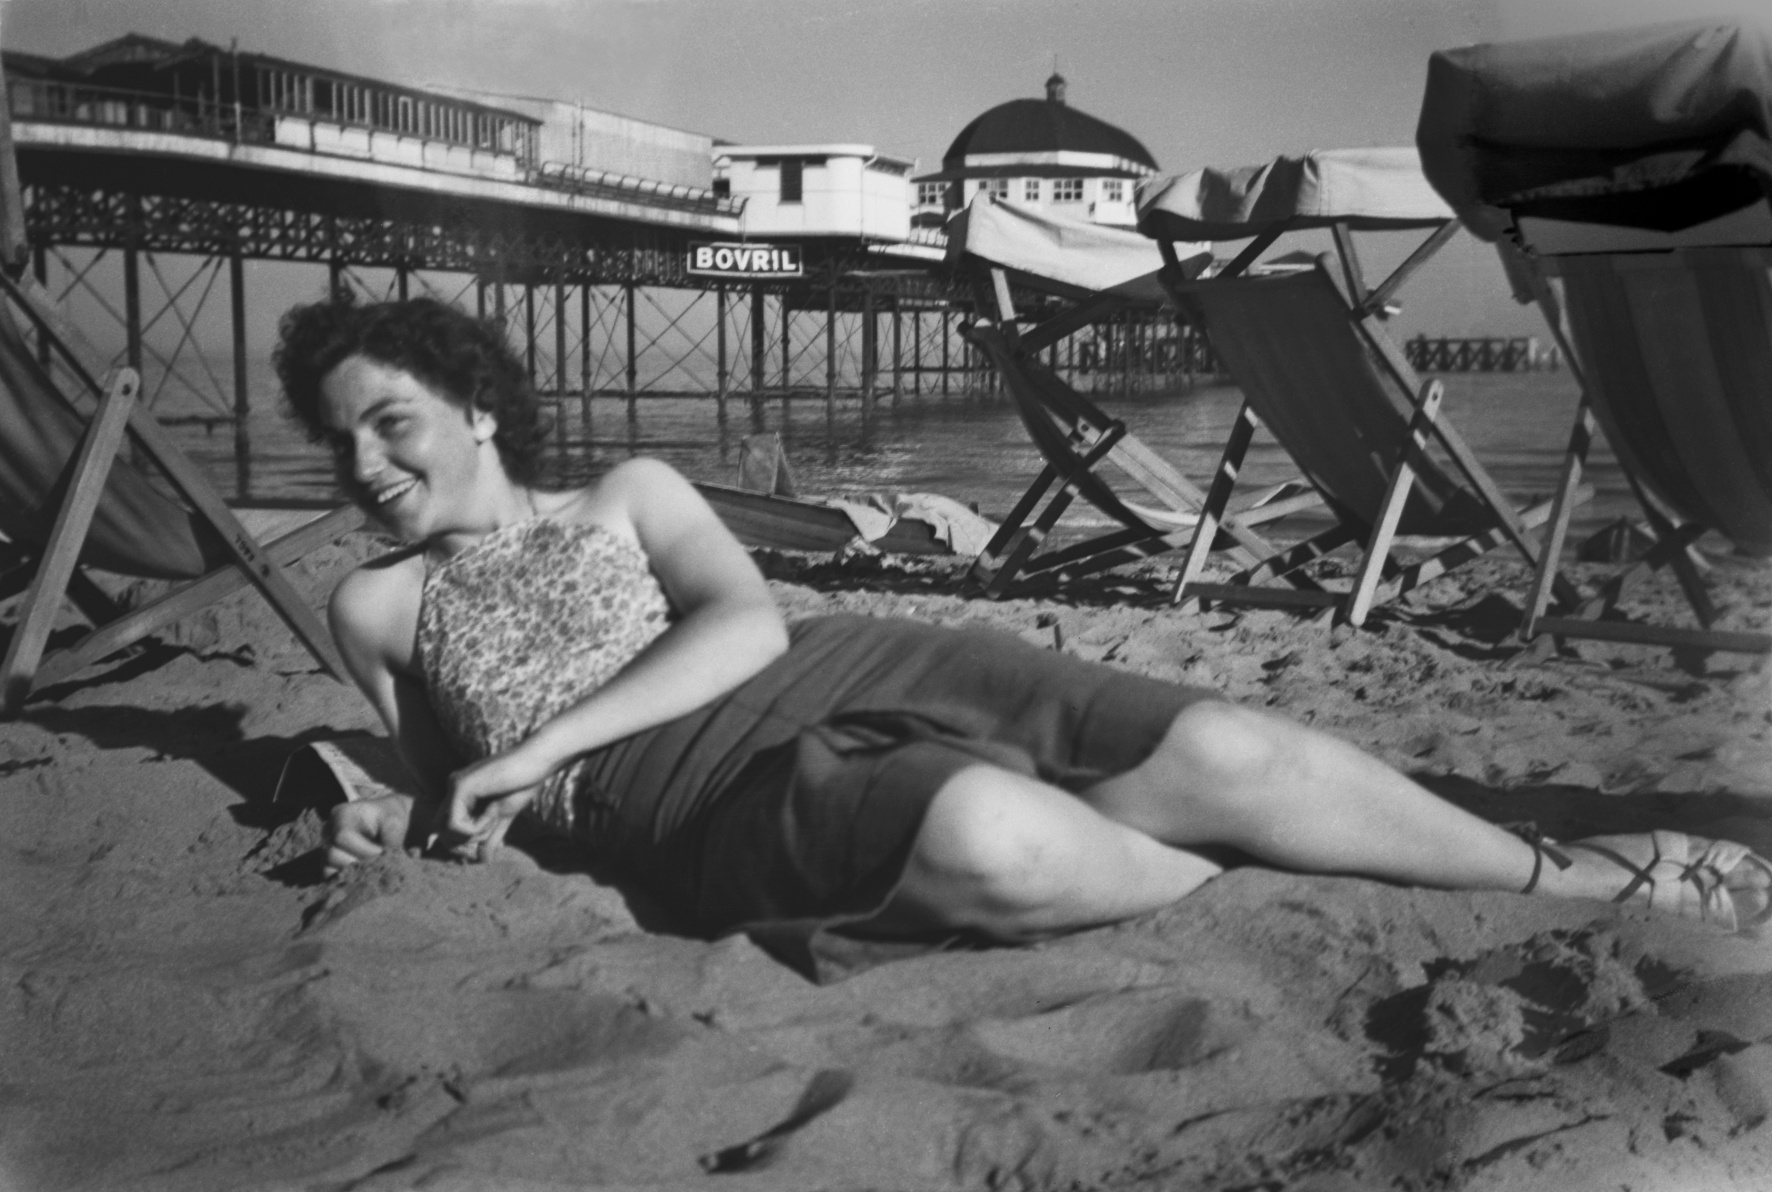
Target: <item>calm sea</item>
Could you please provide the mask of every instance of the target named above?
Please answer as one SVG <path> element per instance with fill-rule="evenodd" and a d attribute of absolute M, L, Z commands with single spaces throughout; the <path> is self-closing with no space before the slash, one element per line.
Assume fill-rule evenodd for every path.
<path fill-rule="evenodd" d="M 840 398 L 829 416 L 822 395 L 766 399 L 757 418 L 742 396 L 730 400 L 724 425 L 713 398 L 641 397 L 631 422 L 622 398 L 593 398 L 590 437 L 583 433 L 574 397 L 563 461 L 566 474 L 589 477 L 637 453 L 662 457 L 694 479 L 735 484 L 740 439 L 755 429 L 779 432 L 801 493 L 818 495 L 933 491 L 977 506 L 985 515 L 1001 519 L 1041 466 L 1010 403 L 1000 395 L 926 394 L 880 398 L 870 419 L 854 398 Z M 1549 494 L 1560 466 L 1578 394 L 1569 373 L 1447 375 L 1445 409 L 1504 491 L 1519 501 Z M 1210 477 L 1241 397 L 1234 385 L 1201 383 L 1190 390 L 1095 399 L 1144 441 L 1202 484 Z M 252 461 L 249 493 L 256 499 L 336 497 L 327 459 L 263 400 L 251 419 Z M 1574 516 L 1576 534 L 1635 511 L 1621 473 L 1602 440 L 1592 451 L 1585 479 L 1596 487 L 1596 498 Z M 174 433 L 229 493 L 236 491 L 232 428 L 182 425 Z M 1277 484 L 1295 475 L 1279 446 L 1263 435 L 1254 444 L 1244 470 L 1244 486 Z M 1102 520 L 1090 508 L 1074 506 L 1066 521 L 1078 527 Z M 1311 527 L 1308 517 L 1287 524 L 1300 533 Z"/>

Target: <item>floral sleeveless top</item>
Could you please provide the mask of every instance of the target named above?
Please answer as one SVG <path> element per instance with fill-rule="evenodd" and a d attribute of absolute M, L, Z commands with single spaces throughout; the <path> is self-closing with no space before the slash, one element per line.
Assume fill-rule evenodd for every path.
<path fill-rule="evenodd" d="M 425 581 L 417 628 L 417 652 L 430 703 L 447 735 L 465 758 L 476 760 L 514 747 L 548 719 L 602 685 L 669 627 L 675 615 L 640 546 L 600 526 L 536 518 L 502 527 L 431 569 Z M 576 817 L 573 798 L 583 759 L 550 777 L 530 809 L 552 828 L 571 835 Z"/>

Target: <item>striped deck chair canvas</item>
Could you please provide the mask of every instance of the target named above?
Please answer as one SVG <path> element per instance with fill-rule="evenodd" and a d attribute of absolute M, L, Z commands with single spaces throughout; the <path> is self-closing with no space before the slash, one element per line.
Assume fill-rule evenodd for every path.
<path fill-rule="evenodd" d="M 1594 594 L 1551 612 L 1547 576 L 1563 549 L 1569 510 L 1558 500 L 1522 628 L 1527 637 L 1608 639 L 1699 650 L 1772 652 L 1763 612 L 1726 627 L 1700 572 L 1694 544 L 1708 530 L 1728 538 L 1741 555 L 1772 556 L 1772 25 L 1742 15 L 1697 18 L 1581 35 L 1464 47 L 1431 55 L 1417 136 L 1426 175 L 1474 234 L 1496 245 L 1520 301 L 1536 301 L 1583 388 L 1563 468 L 1558 498 L 1578 482 L 1593 434 L 1603 433 L 1621 465 L 1656 541 L 1643 560 L 1608 577 Z M 1647 623 L 1618 613 L 1625 590 L 1649 569 L 1670 566 L 1698 622 L 1698 628 Z"/>
<path fill-rule="evenodd" d="M 0 600 L 25 595 L 0 668 L 0 711 L 13 712 L 35 692 L 76 673 L 190 613 L 248 585 L 258 588 L 324 670 L 342 679 L 345 671 L 329 635 L 281 568 L 362 524 L 362 514 L 352 506 L 330 512 L 261 546 L 136 398 L 140 383 L 133 370 L 121 369 L 103 387 L 79 362 L 56 329 L 54 313 L 39 296 L 0 272 L 0 506 L 0 531 L 11 565 L 0 568 Z M 167 593 L 140 608 L 121 610 L 80 569 L 88 566 L 136 577 L 181 580 Z M 22 335 L 13 311 L 36 323 L 38 334 L 60 351 L 89 394 L 85 409 L 65 395 Z M 78 639 L 49 650 L 50 633 L 65 597 L 93 623 Z M 185 499 L 175 500 L 118 453 L 128 436 Z"/>
<path fill-rule="evenodd" d="M 1688 548 L 1709 529 L 1722 534 L 1743 554 L 1772 557 L 1772 247 L 1691 247 L 1664 252 L 1547 256 L 1528 263 L 1539 302 L 1580 379 L 1583 394 L 1565 459 L 1563 485 L 1578 482 L 1595 429 L 1603 433 L 1625 472 L 1656 541 L 1642 559 L 1618 571 L 1567 615 L 1547 615 L 1549 599 L 1542 583 L 1534 585 L 1523 634 L 1629 641 L 1679 648 L 1757 653 L 1772 652 L 1772 634 L 1719 628 L 1719 612 Z M 1646 624 L 1612 615 L 1635 582 L 1662 565 L 1670 567 L 1700 627 Z M 1558 507 L 1538 570 L 1545 571 L 1563 547 L 1569 511 Z"/>
<path fill-rule="evenodd" d="M 1383 328 L 1395 294 L 1458 228 L 1449 208 L 1428 188 L 1413 150 L 1383 149 L 1317 153 L 1229 171 L 1208 170 L 1153 183 L 1140 194 L 1140 227 L 1164 245 L 1175 238 L 1252 239 L 1230 263 L 1210 276 L 1190 279 L 1167 267 L 1160 276 L 1171 297 L 1206 333 L 1245 397 L 1179 581 L 1176 598 L 1326 609 L 1359 626 L 1372 609 L 1498 547 L 1513 546 L 1530 562 L 1538 556 L 1531 529 L 1549 516 L 1549 502 L 1522 512 L 1510 503 L 1441 410 L 1441 386 L 1423 382 Z M 1207 559 L 1202 543 L 1232 489 L 1250 441 L 1263 425 L 1291 456 L 1335 517 L 1330 528 L 1217 584 L 1200 579 Z M 1357 231 L 1426 231 L 1425 237 L 1386 280 L 1368 288 L 1352 235 Z M 1271 582 L 1350 544 L 1361 550 L 1352 586 L 1343 592 L 1288 590 Z M 1308 267 L 1254 264 L 1282 235 L 1315 229 L 1331 231 L 1338 254 L 1318 256 Z M 1405 564 L 1397 550 L 1400 535 L 1455 539 L 1431 555 Z"/>
<path fill-rule="evenodd" d="M 1030 438 L 1043 457 L 1043 466 L 974 563 L 972 577 L 990 596 L 1063 585 L 1075 578 L 1188 546 L 1206 494 L 1176 467 L 1041 361 L 1041 354 L 1070 334 L 1129 309 L 1155 309 L 1164 298 L 1154 275 L 1163 262 L 1154 244 L 1129 231 L 1062 220 L 983 196 L 948 233 L 976 289 L 973 317 L 964 334 L 995 366 Z M 1262 492 L 1223 519 L 1212 545 L 1251 566 L 1273 550 L 1254 527 L 1316 502 L 1315 496 L 1295 497 L 1296 485 Z M 1113 528 L 1050 546 L 1048 538 L 1078 496 L 1110 520 Z M 1039 318 L 1016 308 L 1015 290 L 1043 299 Z M 1297 585 L 1315 590 L 1315 583 L 1298 576 Z"/>
<path fill-rule="evenodd" d="M 1206 328 L 1213 345 L 1244 393 L 1246 408 L 1227 445 L 1220 475 L 1233 480 L 1257 425 L 1266 427 L 1321 495 L 1335 522 L 1319 534 L 1218 584 L 1201 582 L 1204 552 L 1191 552 L 1178 585 L 1178 597 L 1241 603 L 1334 607 L 1350 624 L 1360 625 L 1372 609 L 1498 547 L 1512 544 L 1530 562 L 1538 555 L 1529 531 L 1549 518 L 1550 502 L 1516 511 L 1442 412 L 1439 382 L 1423 383 L 1394 344 L 1339 290 L 1327 255 L 1309 269 L 1170 284 L 1177 302 Z M 1313 593 L 1271 588 L 1265 582 L 1350 544 L 1362 551 L 1349 591 Z M 1400 535 L 1456 539 L 1425 558 L 1405 564 L 1395 556 Z"/>

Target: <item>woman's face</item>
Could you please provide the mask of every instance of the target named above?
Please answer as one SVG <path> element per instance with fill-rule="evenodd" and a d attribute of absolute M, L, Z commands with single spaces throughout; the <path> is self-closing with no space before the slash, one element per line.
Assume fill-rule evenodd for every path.
<path fill-rule="evenodd" d="M 323 379 L 321 413 L 339 477 L 355 501 L 403 539 L 415 542 L 456 529 L 475 528 L 464 522 L 477 481 L 489 463 L 496 467 L 496 450 L 490 445 L 496 423 L 490 414 L 457 405 L 408 372 L 357 354 L 344 360 Z"/>

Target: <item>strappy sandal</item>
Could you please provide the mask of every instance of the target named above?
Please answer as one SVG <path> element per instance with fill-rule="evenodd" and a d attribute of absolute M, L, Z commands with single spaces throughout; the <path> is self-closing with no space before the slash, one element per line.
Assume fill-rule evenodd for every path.
<path fill-rule="evenodd" d="M 1563 870 L 1573 863 L 1563 850 L 1578 849 L 1606 858 L 1632 875 L 1611 901 L 1623 904 L 1647 886 L 1650 909 L 1710 923 L 1732 931 L 1759 926 L 1772 918 L 1772 889 L 1766 906 L 1743 923 L 1726 880 L 1744 862 L 1772 876 L 1772 864 L 1739 843 L 1709 840 L 1696 858 L 1692 858 L 1692 838 L 1681 832 L 1655 831 L 1650 834 L 1654 855 L 1647 864 L 1640 866 L 1608 846 L 1582 840 L 1556 845 L 1530 824 L 1505 825 L 1535 849 L 1534 870 L 1522 893 L 1530 893 L 1536 888 L 1546 857 Z"/>
<path fill-rule="evenodd" d="M 1539 882 L 1545 860 L 1549 859 L 1560 870 L 1567 870 L 1573 863 L 1572 859 L 1555 847 L 1555 842 L 1543 835 L 1536 823 L 1529 821 L 1499 825 L 1505 830 L 1515 835 L 1534 849 L 1534 863 L 1532 873 L 1520 893 L 1529 894 L 1534 892 Z"/>

